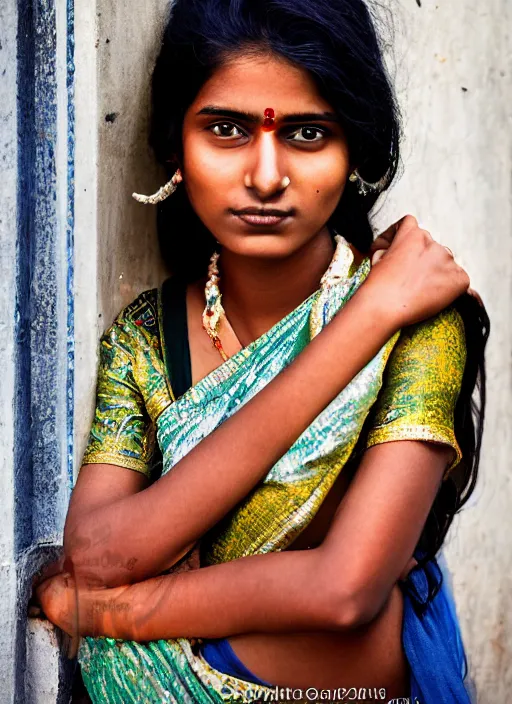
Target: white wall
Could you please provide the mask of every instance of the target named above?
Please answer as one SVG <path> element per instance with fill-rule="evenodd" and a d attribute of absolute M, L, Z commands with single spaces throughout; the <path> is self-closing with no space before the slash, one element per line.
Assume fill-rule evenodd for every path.
<path fill-rule="evenodd" d="M 421 9 L 414 0 L 401 0 L 398 11 L 394 0 L 385 4 L 393 7 L 398 41 L 395 63 L 407 139 L 404 151 L 404 175 L 376 219 L 382 226 L 408 212 L 414 213 L 436 239 L 448 245 L 468 272 L 473 286 L 482 296 L 491 320 L 491 333 L 487 357 L 488 403 L 479 482 L 468 507 L 457 517 L 448 539 L 447 558 L 453 577 L 458 609 L 472 672 L 478 688 L 480 704 L 507 704 L 512 685 L 512 459 L 512 396 L 511 392 L 512 314 L 511 294 L 512 272 L 512 44 L 510 40 L 512 9 L 509 0 L 477 0 L 423 1 Z"/>

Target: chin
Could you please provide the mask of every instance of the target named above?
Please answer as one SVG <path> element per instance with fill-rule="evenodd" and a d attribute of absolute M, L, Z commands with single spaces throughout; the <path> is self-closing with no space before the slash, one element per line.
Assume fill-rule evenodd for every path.
<path fill-rule="evenodd" d="M 308 240 L 304 241 L 295 237 L 281 233 L 256 233 L 239 235 L 229 239 L 224 242 L 220 241 L 223 247 L 228 250 L 239 256 L 262 259 L 283 259 L 290 256 L 304 245 Z"/>

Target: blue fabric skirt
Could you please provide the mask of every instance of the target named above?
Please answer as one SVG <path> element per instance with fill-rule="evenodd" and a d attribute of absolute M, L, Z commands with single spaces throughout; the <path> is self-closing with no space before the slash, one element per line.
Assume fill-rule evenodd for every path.
<path fill-rule="evenodd" d="M 402 635 L 403 648 L 410 667 L 410 704 L 474 704 L 476 700 L 474 687 L 468 675 L 468 666 L 450 584 L 450 576 L 443 556 L 438 554 L 438 559 L 430 561 L 424 568 L 412 570 L 406 581 L 400 583 L 404 597 L 404 609 Z M 201 647 L 201 653 L 210 665 L 220 671 L 256 684 L 274 686 L 258 678 L 239 660 L 226 638 L 218 640 L 206 641 Z M 429 585 L 441 582 L 441 586 L 433 599 L 427 604 Z"/>

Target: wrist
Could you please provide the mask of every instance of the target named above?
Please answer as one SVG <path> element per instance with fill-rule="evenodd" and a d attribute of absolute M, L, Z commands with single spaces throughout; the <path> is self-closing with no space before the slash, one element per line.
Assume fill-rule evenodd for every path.
<path fill-rule="evenodd" d="M 382 338 L 386 341 L 396 333 L 403 326 L 399 312 L 382 293 L 382 285 L 374 283 L 374 280 L 369 275 L 350 300 L 347 305 L 351 305 L 354 309 L 358 317 L 370 323 L 373 331 L 381 333 Z"/>
<path fill-rule="evenodd" d="M 135 640 L 141 642 L 157 640 L 163 637 L 171 637 L 163 624 L 169 625 L 172 611 L 167 600 L 174 587 L 177 577 L 173 574 L 159 576 L 130 586 L 128 592 L 121 597 L 120 602 L 123 606 L 119 606 L 115 614 L 116 624 L 116 630 L 125 635 L 117 636 L 127 640 Z"/>
<path fill-rule="evenodd" d="M 131 631 L 129 627 L 132 609 L 132 600 L 129 591 L 130 587 L 124 586 L 114 588 L 87 590 L 80 590 L 78 595 L 79 603 L 79 624 L 81 636 L 121 638 L 131 639 Z"/>

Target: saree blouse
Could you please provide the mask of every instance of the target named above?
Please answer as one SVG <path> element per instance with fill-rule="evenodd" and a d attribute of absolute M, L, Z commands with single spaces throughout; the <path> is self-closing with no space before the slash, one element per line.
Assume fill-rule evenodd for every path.
<path fill-rule="evenodd" d="M 159 415 L 176 400 L 166 369 L 162 324 L 161 289 L 153 289 L 143 293 L 122 311 L 100 340 L 96 406 L 88 443 L 82 464 L 102 463 L 115 465 L 141 472 L 154 482 L 160 475 L 161 462 L 156 433 Z M 403 329 L 387 363 L 382 387 L 369 416 L 364 447 L 397 440 L 420 440 L 446 444 L 455 449 L 455 457 L 445 472 L 444 481 L 463 457 L 454 432 L 454 410 L 460 392 L 466 359 L 466 347 L 464 326 L 461 316 L 452 306 L 433 317 Z"/>

